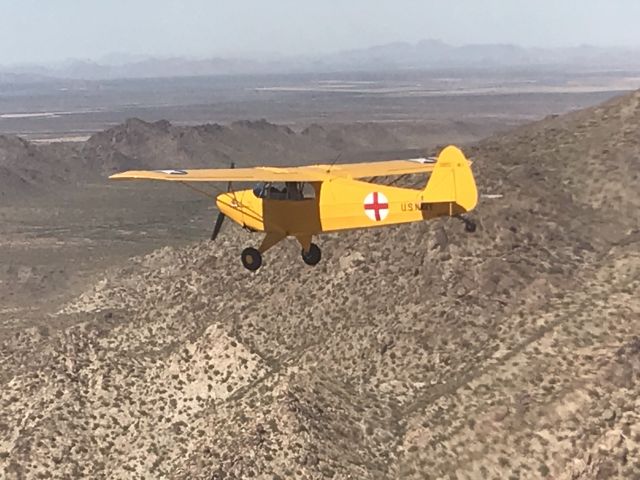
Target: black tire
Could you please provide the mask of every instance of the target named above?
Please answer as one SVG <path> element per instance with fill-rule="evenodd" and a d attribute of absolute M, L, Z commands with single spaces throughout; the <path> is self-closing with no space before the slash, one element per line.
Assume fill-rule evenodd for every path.
<path fill-rule="evenodd" d="M 312 266 L 316 265 L 320 262 L 321 258 L 321 251 L 319 247 L 315 244 L 311 242 L 309 252 L 305 252 L 303 248 L 302 253 L 302 257 L 304 262 L 308 265 Z"/>
<path fill-rule="evenodd" d="M 243 266 L 247 269 L 251 271 L 256 271 L 261 267 L 262 263 L 262 256 L 260 252 L 254 248 L 250 247 L 243 250 L 241 254 L 241 259 Z"/>
<path fill-rule="evenodd" d="M 465 231 L 468 233 L 473 233 L 476 231 L 477 227 L 476 223 L 470 220 L 469 220 L 465 222 Z"/>

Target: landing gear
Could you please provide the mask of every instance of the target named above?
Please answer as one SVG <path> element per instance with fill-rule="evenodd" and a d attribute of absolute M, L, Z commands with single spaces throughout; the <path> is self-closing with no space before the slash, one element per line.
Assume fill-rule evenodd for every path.
<path fill-rule="evenodd" d="M 262 254 L 269 249 L 285 238 L 286 234 L 276 233 L 267 233 L 262 243 L 258 249 L 251 247 L 245 248 L 241 254 L 241 260 L 244 267 L 250 271 L 255 272 L 262 266 Z M 317 245 L 311 242 L 311 236 L 296 236 L 302 248 L 301 254 L 304 262 L 308 265 L 313 266 L 319 263 L 321 259 L 321 250 Z"/>
<path fill-rule="evenodd" d="M 255 271 L 259 269 L 262 264 L 262 256 L 260 252 L 254 248 L 250 247 L 243 250 L 241 254 L 241 258 L 243 266 L 247 269 L 251 271 Z"/>
<path fill-rule="evenodd" d="M 316 265 L 320 262 L 321 258 L 321 251 L 319 247 L 315 244 L 311 242 L 309 250 L 306 253 L 303 247 L 301 254 L 304 262 L 308 265 L 312 266 Z"/>
<path fill-rule="evenodd" d="M 465 232 L 469 233 L 473 233 L 475 232 L 477 228 L 477 224 L 472 220 L 462 215 L 457 215 L 456 218 L 457 218 L 464 223 L 464 226 Z"/>
<path fill-rule="evenodd" d="M 476 230 L 477 226 L 475 222 L 471 220 L 469 220 L 465 222 L 465 231 L 469 233 L 474 233 Z"/>

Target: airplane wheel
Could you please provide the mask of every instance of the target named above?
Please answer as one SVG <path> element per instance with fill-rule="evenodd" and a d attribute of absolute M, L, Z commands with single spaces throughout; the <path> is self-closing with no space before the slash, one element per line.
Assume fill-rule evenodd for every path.
<path fill-rule="evenodd" d="M 311 243 L 310 247 L 309 252 L 305 252 L 303 248 L 302 253 L 302 257 L 304 262 L 308 265 L 313 266 L 319 263 L 321 259 L 321 251 L 319 247 L 315 244 Z"/>
<path fill-rule="evenodd" d="M 465 231 L 469 233 L 474 233 L 476 230 L 477 226 L 475 222 L 470 220 L 469 220 L 465 222 Z"/>
<path fill-rule="evenodd" d="M 262 256 L 260 252 L 254 248 L 250 247 L 243 250 L 241 254 L 241 258 L 243 266 L 247 269 L 251 271 L 255 271 L 259 269 L 262 264 Z"/>

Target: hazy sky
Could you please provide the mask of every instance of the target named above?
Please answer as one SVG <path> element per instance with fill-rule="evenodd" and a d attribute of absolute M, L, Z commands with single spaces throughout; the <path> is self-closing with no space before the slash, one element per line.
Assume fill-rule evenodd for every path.
<path fill-rule="evenodd" d="M 415 41 L 432 38 L 454 44 L 473 43 L 514 43 L 530 46 L 570 46 L 579 44 L 640 46 L 640 0 L 299 0 L 0 0 L 0 64 L 59 61 L 70 58 L 97 58 L 113 52 L 156 55 L 222 56 L 243 55 L 259 52 L 276 52 L 284 54 L 320 53 L 399 41 Z"/>

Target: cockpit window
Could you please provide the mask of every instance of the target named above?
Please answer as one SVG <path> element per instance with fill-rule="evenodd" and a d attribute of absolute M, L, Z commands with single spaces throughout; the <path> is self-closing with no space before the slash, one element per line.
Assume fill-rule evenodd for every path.
<path fill-rule="evenodd" d="M 258 198 L 265 198 L 266 184 L 263 182 L 259 182 L 261 183 L 258 183 L 254 186 L 253 191 L 254 195 Z"/>
<path fill-rule="evenodd" d="M 311 185 L 300 182 L 268 183 L 260 182 L 254 186 L 253 191 L 254 195 L 259 198 L 273 200 L 290 200 L 294 201 L 315 198 L 315 191 Z"/>
<path fill-rule="evenodd" d="M 314 187 L 315 186 L 310 183 L 306 183 L 305 181 L 302 185 L 302 193 L 304 198 L 307 199 L 315 199 L 316 197 L 316 191 Z"/>

